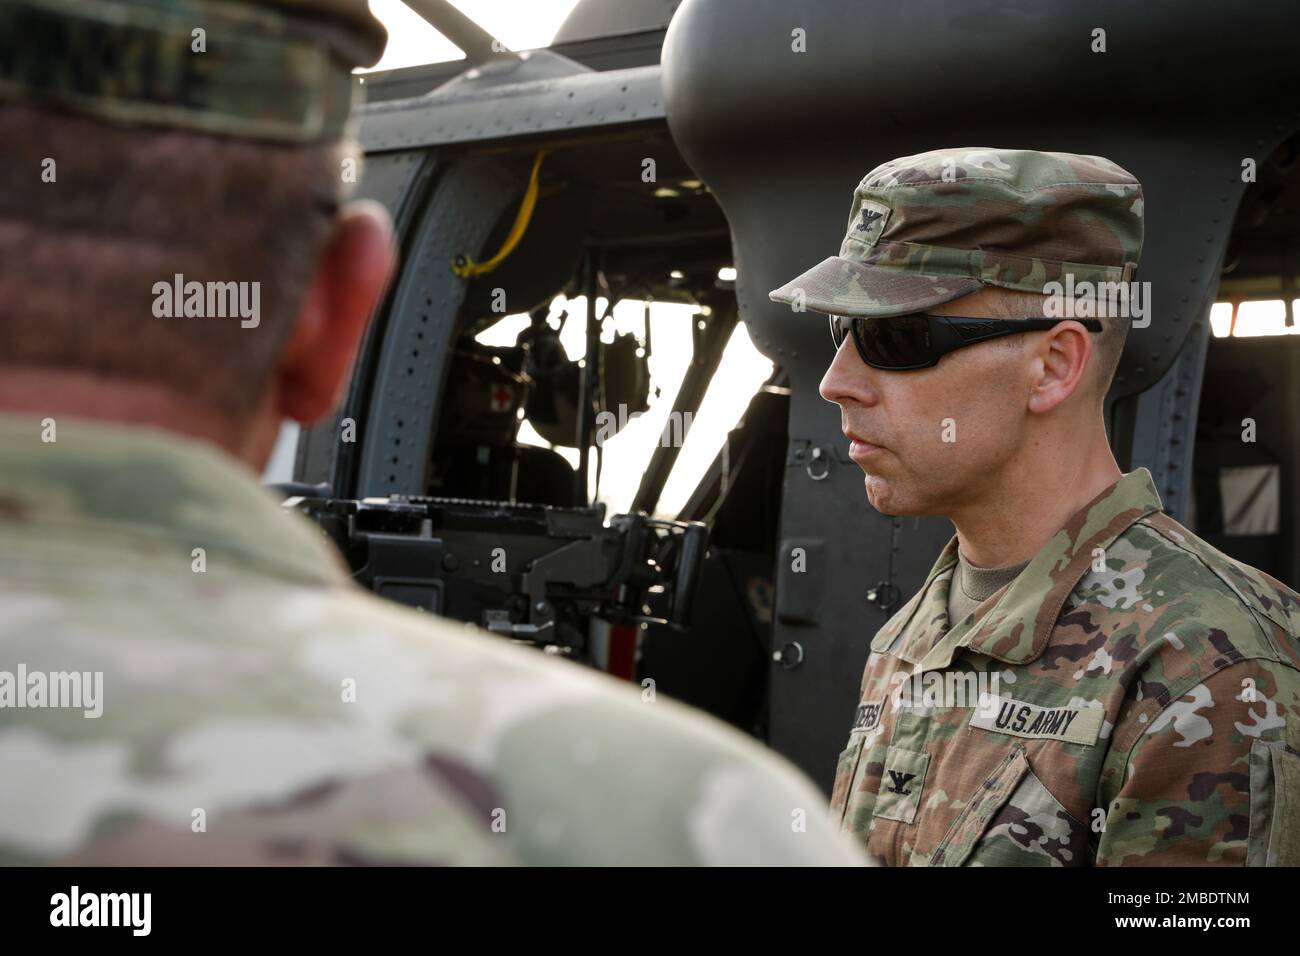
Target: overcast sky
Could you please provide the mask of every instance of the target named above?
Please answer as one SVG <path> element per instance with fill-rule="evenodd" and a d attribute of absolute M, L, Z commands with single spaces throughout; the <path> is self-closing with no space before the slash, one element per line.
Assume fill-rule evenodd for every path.
<path fill-rule="evenodd" d="M 548 46 L 561 25 L 578 0 L 451 0 L 452 4 L 514 51 Z M 389 32 L 388 46 L 382 59 L 373 69 L 388 69 L 463 58 L 463 53 L 399 0 L 369 0 L 372 11 L 383 21 Z"/>

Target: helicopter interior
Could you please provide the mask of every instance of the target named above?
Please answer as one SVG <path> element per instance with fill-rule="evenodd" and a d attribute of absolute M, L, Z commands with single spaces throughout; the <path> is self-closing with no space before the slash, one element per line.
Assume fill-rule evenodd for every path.
<path fill-rule="evenodd" d="M 1245 194 L 1233 226 L 1214 310 L 1199 404 L 1193 465 L 1193 505 L 1186 522 L 1192 530 L 1225 553 L 1268 573 L 1294 588 L 1300 583 L 1300 539 L 1297 535 L 1297 484 L 1300 478 L 1300 326 L 1296 323 L 1297 291 L 1295 274 L 1300 257 L 1300 137 L 1290 136 L 1258 167 L 1256 184 Z"/>

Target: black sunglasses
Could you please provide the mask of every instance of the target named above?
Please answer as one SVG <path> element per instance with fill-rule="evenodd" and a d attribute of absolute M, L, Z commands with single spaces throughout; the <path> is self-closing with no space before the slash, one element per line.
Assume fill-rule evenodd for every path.
<path fill-rule="evenodd" d="M 1077 321 L 1091 332 L 1100 332 L 1103 325 L 1096 319 L 1065 319 L 1033 318 L 1006 320 L 915 313 L 881 318 L 863 318 L 829 315 L 833 341 L 838 352 L 846 336 L 851 335 L 859 354 L 865 363 L 874 368 L 893 371 L 922 369 L 936 366 L 943 355 L 969 345 L 1018 332 L 1049 329 L 1065 321 Z"/>

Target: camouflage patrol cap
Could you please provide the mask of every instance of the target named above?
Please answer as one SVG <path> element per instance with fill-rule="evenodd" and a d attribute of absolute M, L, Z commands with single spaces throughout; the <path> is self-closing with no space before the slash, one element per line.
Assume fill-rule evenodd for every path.
<path fill-rule="evenodd" d="M 383 52 L 387 32 L 368 9 L 367 0 L 0 0 L 0 100 L 41 101 L 115 122 L 185 128 L 221 135 L 294 142 L 328 141 L 344 135 L 354 103 L 353 67 L 373 64 Z"/>
<path fill-rule="evenodd" d="M 870 171 L 855 190 L 847 231 L 838 256 L 832 256 L 770 294 L 772 300 L 827 313 L 859 317 L 884 317 L 914 312 L 965 296 L 987 285 L 1042 294 L 1045 284 L 1072 274 L 1075 282 L 1128 282 L 1140 256 L 1143 232 L 1142 186 L 1130 173 L 1104 157 L 1065 153 L 977 147 L 938 150 L 891 160 Z"/>

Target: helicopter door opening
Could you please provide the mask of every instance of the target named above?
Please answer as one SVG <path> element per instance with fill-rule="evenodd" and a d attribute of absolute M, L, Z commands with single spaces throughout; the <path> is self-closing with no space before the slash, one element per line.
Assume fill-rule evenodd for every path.
<path fill-rule="evenodd" d="M 1300 331 L 1296 316 L 1300 303 L 1300 167 L 1297 161 L 1300 137 L 1292 136 L 1259 165 L 1257 182 L 1248 187 L 1234 223 L 1218 294 L 1210 315 L 1211 327 L 1194 449 L 1190 527 L 1205 540 L 1232 557 L 1264 571 L 1293 588 L 1300 584 L 1300 544 L 1297 485 L 1300 480 Z"/>

